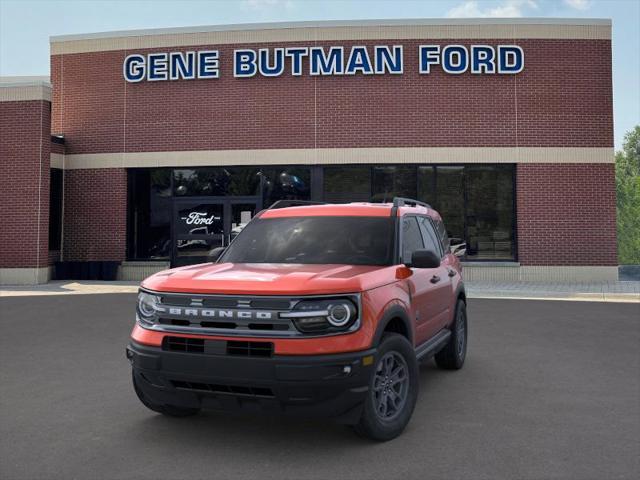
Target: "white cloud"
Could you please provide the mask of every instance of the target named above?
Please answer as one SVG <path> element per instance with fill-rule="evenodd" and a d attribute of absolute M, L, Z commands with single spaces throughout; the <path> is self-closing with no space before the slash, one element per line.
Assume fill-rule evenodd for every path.
<path fill-rule="evenodd" d="M 447 13 L 447 17 L 452 18 L 506 17 L 523 17 L 525 9 L 537 9 L 538 6 L 535 0 L 505 0 L 494 7 L 480 7 L 480 3 L 476 0 L 469 0 L 451 9 Z"/>
<path fill-rule="evenodd" d="M 587 10 L 591 7 L 591 3 L 590 0 L 563 0 L 564 3 L 568 6 L 574 9 L 583 11 Z"/>
<path fill-rule="evenodd" d="M 246 9 L 255 10 L 264 10 L 278 8 L 290 8 L 293 4 L 291 0 L 243 0 L 243 5 Z"/>

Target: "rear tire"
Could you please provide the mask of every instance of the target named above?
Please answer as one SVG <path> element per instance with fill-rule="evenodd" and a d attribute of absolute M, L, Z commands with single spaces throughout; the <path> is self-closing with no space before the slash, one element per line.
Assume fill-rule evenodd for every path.
<path fill-rule="evenodd" d="M 446 346 L 435 355 L 435 362 L 440 369 L 455 370 L 462 368 L 466 357 L 467 343 L 467 335 L 468 327 L 467 323 L 466 306 L 465 301 L 458 300 L 456 306 L 454 321 L 451 327 L 451 336 Z"/>
<path fill-rule="evenodd" d="M 362 416 L 354 428 L 359 435 L 377 441 L 388 441 L 400 435 L 408 423 L 415 407 L 419 388 L 418 365 L 413 347 L 406 338 L 398 334 L 384 334 L 378 349 L 366 399 L 363 408 Z"/>
<path fill-rule="evenodd" d="M 164 404 L 158 404 L 152 401 L 147 397 L 139 386 L 138 381 L 134 372 L 132 372 L 132 378 L 134 389 L 141 403 L 149 409 L 153 411 L 167 416 L 176 417 L 186 417 L 196 415 L 201 410 L 198 408 L 187 408 Z"/>

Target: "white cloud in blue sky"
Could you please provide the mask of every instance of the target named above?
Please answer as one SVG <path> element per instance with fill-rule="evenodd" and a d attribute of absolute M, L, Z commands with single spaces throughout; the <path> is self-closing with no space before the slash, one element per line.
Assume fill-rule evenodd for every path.
<path fill-rule="evenodd" d="M 637 51 L 640 44 L 640 0 L 370 0 L 265 0 L 217 1 L 195 0 L 169 1 L 147 0 L 112 1 L 100 0 L 0 0 L 0 75 L 47 75 L 49 71 L 49 36 L 131 29 L 264 22 L 400 18 L 487 17 L 574 17 L 611 18 L 613 22 L 613 68 L 615 145 L 620 147 L 624 133 L 640 122 L 640 56 Z"/>
<path fill-rule="evenodd" d="M 568 6 L 577 10 L 583 10 L 581 11 L 587 10 L 590 8 L 591 4 L 590 0 L 563 0 L 564 3 Z"/>
<path fill-rule="evenodd" d="M 529 14 L 529 11 L 535 11 L 538 7 L 537 2 L 533 0 L 506 0 L 496 5 L 492 5 L 487 2 L 483 2 L 476 0 L 467 0 L 453 7 L 448 11 L 446 16 L 452 18 L 477 18 L 494 17 L 502 18 L 521 17 Z"/>

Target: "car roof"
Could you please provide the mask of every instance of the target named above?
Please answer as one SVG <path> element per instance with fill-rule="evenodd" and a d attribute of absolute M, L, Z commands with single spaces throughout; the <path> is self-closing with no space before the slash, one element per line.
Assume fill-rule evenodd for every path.
<path fill-rule="evenodd" d="M 422 206 L 404 206 L 396 207 L 391 203 L 380 203 L 352 202 L 354 203 L 332 204 L 320 204 L 268 209 L 261 212 L 260 217 L 265 219 L 274 218 L 300 217 L 313 216 L 352 216 L 375 217 L 390 217 L 395 215 L 402 216 L 408 214 L 418 214 L 427 215 L 439 221 L 441 216 L 433 209 Z"/>

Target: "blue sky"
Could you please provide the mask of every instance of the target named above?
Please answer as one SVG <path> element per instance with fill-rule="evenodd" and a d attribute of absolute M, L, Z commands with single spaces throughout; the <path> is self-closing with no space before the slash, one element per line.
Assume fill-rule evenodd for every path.
<path fill-rule="evenodd" d="M 65 0 L 0 0 L 0 75 L 49 75 L 49 35 L 57 35 L 131 29 L 278 21 L 408 18 L 475 17 L 578 17 L 611 18 L 613 22 L 613 70 L 614 94 L 615 146 L 620 149 L 624 133 L 640 122 L 640 0 L 359 0 L 325 1 L 303 0 L 253 0 L 221 1 L 189 0 L 179 1 L 157 0 L 149 1 L 123 0 L 117 1 Z"/>

